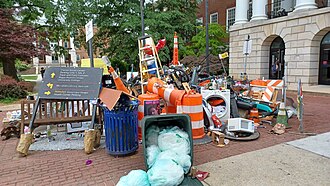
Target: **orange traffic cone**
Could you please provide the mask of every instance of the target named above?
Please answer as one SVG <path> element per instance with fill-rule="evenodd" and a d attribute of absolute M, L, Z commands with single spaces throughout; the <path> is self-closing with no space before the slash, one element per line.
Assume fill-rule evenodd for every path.
<path fill-rule="evenodd" d="M 172 64 L 175 65 L 179 65 L 178 58 L 178 36 L 175 34 L 177 34 L 175 31 L 174 36 L 174 42 L 173 55 L 173 59 Z"/>
<path fill-rule="evenodd" d="M 119 90 L 123 91 L 124 92 L 129 93 L 129 91 L 125 86 L 118 75 L 117 74 L 113 67 L 110 66 L 108 69 L 109 69 L 108 72 L 111 73 L 116 86 L 116 89 Z"/>

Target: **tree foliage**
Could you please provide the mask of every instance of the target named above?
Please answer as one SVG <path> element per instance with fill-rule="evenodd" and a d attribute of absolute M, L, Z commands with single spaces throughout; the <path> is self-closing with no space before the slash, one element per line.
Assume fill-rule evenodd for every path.
<path fill-rule="evenodd" d="M 227 50 L 224 41 L 223 43 L 223 39 L 228 37 L 228 35 L 226 32 L 225 27 L 218 24 L 210 24 L 209 27 L 209 40 L 210 54 L 212 54 L 216 56 L 220 53 L 221 53 Z M 199 32 L 192 38 L 191 43 L 187 45 L 185 52 L 184 50 L 185 55 L 190 56 L 188 55 L 197 56 L 205 55 L 206 45 L 206 30 L 205 26 L 198 26 Z"/>
<path fill-rule="evenodd" d="M 75 37 L 75 43 L 87 49 L 85 40 L 84 25 L 92 18 L 98 31 L 94 33 L 93 42 L 93 48 L 95 52 L 97 48 L 101 55 L 108 55 L 112 61 L 116 63 L 138 64 L 138 37 L 141 36 L 141 17 L 140 0 L 9 0 L 0 7 L 15 8 L 15 16 L 23 23 L 29 23 L 33 25 L 36 30 L 44 32 L 46 34 L 38 36 L 51 41 L 58 41 L 61 39 L 68 39 L 68 35 Z M 191 55 L 195 55 L 194 51 L 198 50 L 197 55 L 200 55 L 205 48 L 205 41 L 201 41 L 205 38 L 205 31 L 199 32 L 199 34 L 193 38 L 196 33 L 196 13 L 198 4 L 198 0 L 158 0 L 156 1 L 149 1 L 144 4 L 144 11 L 145 33 L 151 35 L 156 43 L 159 39 L 166 38 L 167 42 L 166 46 L 159 52 L 160 59 L 165 64 L 171 62 L 173 49 L 173 40 L 174 32 L 177 32 L 179 39 L 180 56 Z M 223 44 L 220 38 L 225 36 L 225 32 L 219 28 L 213 29 L 215 26 L 210 26 L 210 45 L 213 49 Z M 66 50 L 61 47 L 57 47 L 55 52 L 60 54 L 65 54 Z M 192 44 L 185 48 L 186 43 Z"/>
<path fill-rule="evenodd" d="M 18 23 L 13 20 L 11 11 L 7 9 L 0 9 L 0 20 L 1 24 L 0 31 L 0 60 L 3 64 L 4 74 L 12 77 L 17 80 L 17 76 L 15 66 L 15 59 L 30 60 L 32 56 L 37 56 L 43 54 L 45 54 L 45 50 L 42 48 L 38 48 L 32 43 L 37 41 L 34 36 L 36 32 L 31 26 L 26 25 L 22 23 Z"/>

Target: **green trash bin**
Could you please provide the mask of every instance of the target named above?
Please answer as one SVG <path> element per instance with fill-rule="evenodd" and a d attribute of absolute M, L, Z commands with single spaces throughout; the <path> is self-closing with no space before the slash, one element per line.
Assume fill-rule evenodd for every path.
<path fill-rule="evenodd" d="M 147 160 L 146 143 L 146 138 L 145 138 L 148 127 L 155 125 L 159 127 L 170 126 L 177 126 L 184 131 L 188 133 L 189 138 L 190 142 L 190 149 L 191 162 L 191 166 L 193 166 L 193 145 L 192 130 L 191 123 L 189 115 L 185 114 L 170 114 L 166 115 L 159 115 L 145 116 L 142 121 L 142 143 L 144 151 L 144 160 L 146 168 L 147 172 L 148 171 Z M 194 179 L 188 176 L 188 174 L 186 174 L 184 179 L 182 183 L 179 185 L 184 186 L 202 186 L 202 184 L 198 179 Z"/>

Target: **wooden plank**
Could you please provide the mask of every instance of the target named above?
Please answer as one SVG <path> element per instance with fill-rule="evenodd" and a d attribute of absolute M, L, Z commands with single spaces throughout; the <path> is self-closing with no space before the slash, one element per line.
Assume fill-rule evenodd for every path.
<path fill-rule="evenodd" d="M 90 102 L 89 100 L 87 101 L 88 105 L 88 116 L 90 116 L 91 115 Z"/>
<path fill-rule="evenodd" d="M 21 121 L 20 128 L 21 131 L 20 131 L 22 135 L 24 132 L 24 124 L 25 120 L 24 122 L 25 118 L 24 113 L 25 108 L 24 110 L 25 105 L 24 101 L 21 101 L 21 112 L 23 115 L 23 117 L 21 117 Z"/>
<path fill-rule="evenodd" d="M 50 106 L 50 118 L 53 118 L 55 115 L 53 106 L 53 102 L 51 101 L 49 102 Z"/>
<path fill-rule="evenodd" d="M 42 119 L 42 111 L 43 113 L 42 108 L 42 104 L 40 103 L 38 110 L 39 108 L 39 119 Z M 35 104 L 34 105 L 35 107 Z M 29 112 L 30 112 L 30 111 L 29 110 Z"/>
<path fill-rule="evenodd" d="M 77 117 L 80 117 L 80 101 L 77 101 Z"/>
<path fill-rule="evenodd" d="M 74 101 L 72 99 L 71 104 L 71 112 L 73 118 L 74 115 Z"/>
<path fill-rule="evenodd" d="M 82 104 L 82 116 L 85 116 L 85 101 L 83 99 Z"/>
<path fill-rule="evenodd" d="M 59 108 L 58 107 L 58 101 L 55 101 L 55 116 L 58 117 Z"/>
<path fill-rule="evenodd" d="M 78 118 L 76 117 L 68 118 L 57 118 L 41 119 L 36 120 L 38 119 L 36 119 L 34 123 L 35 125 L 48 124 L 54 124 L 67 123 L 80 122 L 87 121 L 91 121 L 92 117 L 93 116 L 85 116 L 81 117 Z M 24 124 L 27 125 L 29 124 L 29 121 L 27 120 L 25 120 Z"/>

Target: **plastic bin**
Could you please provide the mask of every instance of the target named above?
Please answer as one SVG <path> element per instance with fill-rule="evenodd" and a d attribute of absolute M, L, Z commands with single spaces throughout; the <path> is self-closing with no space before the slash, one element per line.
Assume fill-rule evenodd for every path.
<path fill-rule="evenodd" d="M 146 168 L 146 170 L 148 170 L 147 161 L 146 143 L 146 138 L 145 138 L 148 127 L 155 125 L 159 127 L 164 126 L 177 126 L 184 131 L 188 133 L 190 142 L 190 149 L 191 162 L 191 166 L 193 166 L 193 145 L 192 130 L 191 123 L 189 115 L 185 114 L 169 114 L 167 115 L 161 115 L 145 116 L 142 121 L 141 126 L 142 124 L 142 141 L 144 152 L 144 160 Z M 184 179 L 182 183 L 179 185 L 184 186 L 202 186 L 202 184 L 198 179 L 194 179 L 188 176 L 188 174 L 186 174 Z"/>
<path fill-rule="evenodd" d="M 116 108 L 116 110 L 110 110 L 103 107 L 104 116 L 104 120 L 106 143 L 106 148 L 107 152 L 111 155 L 126 155 L 135 152 L 138 148 L 138 120 L 137 116 L 138 108 L 138 102 L 134 101 L 129 107 Z"/>

